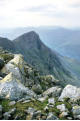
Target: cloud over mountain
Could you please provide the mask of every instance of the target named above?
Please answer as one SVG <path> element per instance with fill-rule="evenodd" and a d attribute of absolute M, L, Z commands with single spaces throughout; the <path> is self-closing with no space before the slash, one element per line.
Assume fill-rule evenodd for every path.
<path fill-rule="evenodd" d="M 49 25 L 56 25 L 68 27 L 70 26 L 73 27 L 80 26 L 80 16 L 79 18 L 80 12 L 80 1 L 78 0 L 47 0 L 39 0 L 37 3 L 37 0 L 6 0 L 0 0 L 0 26 L 4 28 L 5 27 L 15 27 L 28 26 L 32 26 Z"/>

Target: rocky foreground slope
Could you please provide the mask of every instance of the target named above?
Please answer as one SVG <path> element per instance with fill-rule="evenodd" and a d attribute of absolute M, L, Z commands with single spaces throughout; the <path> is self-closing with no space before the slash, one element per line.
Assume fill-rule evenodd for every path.
<path fill-rule="evenodd" d="M 70 85 L 65 85 L 67 86 L 63 88 L 61 85 L 61 80 L 56 80 L 53 75 L 51 75 L 41 76 L 38 71 L 33 68 L 32 66 L 27 64 L 24 60 L 22 55 L 18 54 L 13 54 L 6 51 L 0 49 L 0 117 L 1 121 L 2 119 L 9 120 L 7 119 L 17 120 L 22 119 L 27 120 L 31 119 L 31 120 L 35 119 L 40 120 L 38 119 L 50 120 L 69 119 L 67 120 L 74 119 L 80 119 L 80 88 Z"/>

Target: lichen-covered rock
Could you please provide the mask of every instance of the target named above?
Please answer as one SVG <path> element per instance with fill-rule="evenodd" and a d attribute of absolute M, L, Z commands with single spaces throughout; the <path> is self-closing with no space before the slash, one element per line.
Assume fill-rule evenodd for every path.
<path fill-rule="evenodd" d="M 67 120 L 72 120 L 74 118 L 71 117 L 67 117 Z"/>
<path fill-rule="evenodd" d="M 16 102 L 15 101 L 11 101 L 9 104 L 9 106 L 12 106 L 16 104 Z"/>
<path fill-rule="evenodd" d="M 38 101 L 43 102 L 47 99 L 47 96 L 43 96 L 45 97 L 40 97 L 39 96 Z"/>
<path fill-rule="evenodd" d="M 33 109 L 35 108 L 29 107 L 27 111 L 27 113 L 33 115 L 33 113 L 37 110 Z"/>
<path fill-rule="evenodd" d="M 46 113 L 42 113 L 42 111 L 40 110 L 36 110 L 35 108 L 29 107 L 26 111 L 27 115 L 26 120 L 46 120 L 47 116 Z"/>
<path fill-rule="evenodd" d="M 1 72 L 4 73 L 9 74 L 11 72 L 15 75 L 17 79 L 21 81 L 21 83 L 25 85 L 27 88 L 27 86 L 31 88 L 33 88 L 31 87 L 35 84 L 39 84 L 39 81 L 35 78 L 38 76 L 38 72 L 25 62 L 22 55 L 18 54 L 15 54 L 13 59 L 11 60 L 7 63 L 5 65 L 2 69 Z M 39 89 L 41 88 L 40 86 Z"/>
<path fill-rule="evenodd" d="M 30 102 L 32 100 L 26 100 L 22 102 L 23 104 L 26 103 Z"/>
<path fill-rule="evenodd" d="M 16 108 L 12 108 L 14 109 L 9 110 L 9 112 L 6 112 L 3 114 L 4 120 L 9 120 L 11 116 L 11 115 L 15 114 L 16 110 Z"/>
<path fill-rule="evenodd" d="M 30 99 L 34 98 L 28 95 L 27 95 L 23 98 L 22 98 L 16 102 L 23 102 L 27 100 L 32 100 Z"/>
<path fill-rule="evenodd" d="M 35 93 L 40 94 L 42 93 L 42 89 L 40 85 L 38 83 L 37 85 L 33 85 L 32 88 L 32 89 Z"/>
<path fill-rule="evenodd" d="M 61 94 L 61 90 L 62 90 L 60 87 L 56 86 L 51 88 L 50 88 L 44 92 L 43 93 L 44 96 L 51 96 L 55 97 L 60 95 Z"/>
<path fill-rule="evenodd" d="M 26 76 L 24 69 L 24 61 L 22 55 L 15 55 L 14 58 L 7 63 L 2 70 L 3 73 L 5 73 L 9 74 L 11 72 L 15 75 L 18 80 L 21 80 L 22 84 L 25 80 L 25 74 Z"/>
<path fill-rule="evenodd" d="M 12 115 L 13 114 L 16 112 L 16 108 L 14 108 L 10 110 L 9 111 L 8 113 Z"/>
<path fill-rule="evenodd" d="M 61 112 L 68 111 L 66 108 L 65 104 L 60 104 L 62 105 L 57 105 L 57 110 L 58 108 Z"/>
<path fill-rule="evenodd" d="M 71 98 L 69 99 L 76 101 L 74 100 L 80 99 L 80 88 L 75 87 L 77 86 L 67 85 L 63 90 L 60 97 L 59 98 L 60 101 L 63 101 L 65 97 L 66 98 Z"/>
<path fill-rule="evenodd" d="M 47 117 L 47 120 L 58 120 L 58 118 L 51 112 L 50 111 Z"/>
<path fill-rule="evenodd" d="M 40 115 L 41 115 L 41 111 L 40 110 L 35 112 L 34 111 L 33 117 L 35 118 Z"/>
<path fill-rule="evenodd" d="M 49 107 L 47 105 L 44 109 L 44 111 L 47 111 L 45 112 L 49 111 Z"/>
<path fill-rule="evenodd" d="M 9 120 L 9 119 L 11 116 L 9 112 L 6 112 L 3 114 L 4 120 Z"/>
<path fill-rule="evenodd" d="M 34 114 L 36 111 L 34 108 L 30 107 L 26 110 L 27 115 L 28 114 L 26 118 L 26 120 L 30 120 L 34 119 Z"/>
<path fill-rule="evenodd" d="M 80 106 L 76 105 L 78 106 L 74 106 L 72 109 L 72 112 L 75 119 L 80 119 Z"/>
<path fill-rule="evenodd" d="M 54 105 L 55 103 L 55 99 L 53 98 L 49 98 L 48 101 L 48 103 Z"/>
<path fill-rule="evenodd" d="M 25 89 L 24 84 L 23 86 L 20 82 L 20 80 L 16 79 L 16 75 L 15 77 L 14 74 L 11 73 L 7 75 L 4 79 L 0 81 L 0 97 L 3 98 L 7 98 L 13 100 L 17 100 L 26 96 L 26 95 L 35 96 L 35 93 L 27 88 L 27 86 Z"/>

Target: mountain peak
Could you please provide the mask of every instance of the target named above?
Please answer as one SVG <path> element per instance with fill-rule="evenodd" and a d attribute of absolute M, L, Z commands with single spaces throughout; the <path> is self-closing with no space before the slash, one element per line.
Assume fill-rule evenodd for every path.
<path fill-rule="evenodd" d="M 19 37 L 14 40 L 16 41 L 13 41 L 16 47 L 20 53 L 24 55 L 24 59 L 30 64 L 32 65 L 38 70 L 42 73 L 47 74 L 54 74 L 55 77 L 59 79 L 60 78 L 61 80 L 65 78 L 64 74 L 65 76 L 70 75 L 68 71 L 64 68 L 57 54 L 49 49 L 41 40 L 39 36 L 36 32 L 32 31 L 31 31 L 27 33 L 26 33 Z M 62 74 L 59 73 L 64 73 Z"/>
<path fill-rule="evenodd" d="M 35 37 L 39 37 L 39 35 L 34 31 L 30 31 L 28 32 L 23 34 L 22 36 L 28 36 Z"/>
<path fill-rule="evenodd" d="M 25 33 L 14 40 L 17 41 L 15 40 L 19 41 L 21 40 L 24 41 L 34 41 L 40 39 L 38 34 L 34 31 L 29 31 L 31 32 Z"/>
<path fill-rule="evenodd" d="M 31 31 L 26 34 L 29 34 L 34 35 L 38 36 L 38 35 L 35 31 Z"/>
<path fill-rule="evenodd" d="M 39 35 L 34 31 L 29 31 L 31 32 L 25 33 L 14 40 L 13 42 L 17 44 L 22 48 L 24 49 L 24 48 L 28 49 L 29 47 L 29 49 L 34 48 L 40 49 L 40 48 L 44 46 L 44 45 L 40 39 Z"/>

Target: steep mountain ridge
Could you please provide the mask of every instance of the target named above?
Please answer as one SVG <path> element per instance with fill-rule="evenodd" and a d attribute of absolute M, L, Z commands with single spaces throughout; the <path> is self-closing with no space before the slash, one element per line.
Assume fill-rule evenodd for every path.
<path fill-rule="evenodd" d="M 26 33 L 21 36 L 17 38 L 13 41 L 16 47 L 19 51 L 20 53 L 24 55 L 25 60 L 36 68 L 41 72 L 44 74 L 53 74 L 56 78 L 64 80 L 66 80 L 69 75 L 69 77 L 71 76 L 69 72 L 69 71 L 66 70 L 62 65 L 58 56 L 56 52 L 54 52 L 45 45 L 44 45 L 40 39 L 38 34 L 33 31 Z"/>

